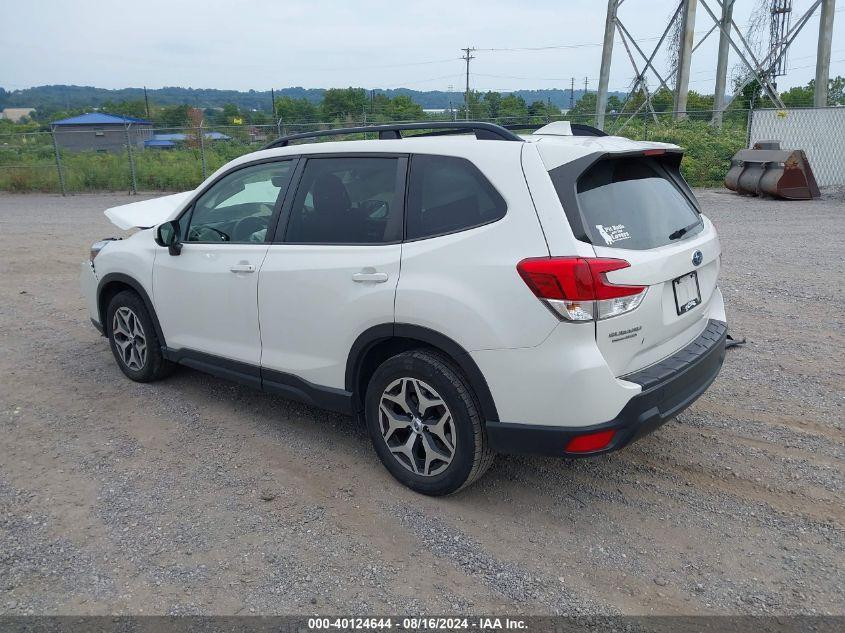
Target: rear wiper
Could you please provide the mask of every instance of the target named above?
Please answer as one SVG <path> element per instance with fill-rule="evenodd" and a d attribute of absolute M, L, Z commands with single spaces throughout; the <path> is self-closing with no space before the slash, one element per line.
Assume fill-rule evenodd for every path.
<path fill-rule="evenodd" d="M 680 238 L 701 224 L 701 220 L 699 217 L 695 222 L 685 227 L 679 229 L 669 235 L 668 240 L 675 240 Z"/>

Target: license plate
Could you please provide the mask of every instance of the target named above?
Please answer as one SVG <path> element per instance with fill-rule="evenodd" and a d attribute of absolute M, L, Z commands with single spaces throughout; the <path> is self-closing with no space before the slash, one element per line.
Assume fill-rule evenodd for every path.
<path fill-rule="evenodd" d="M 697 272 L 693 271 L 672 281 L 677 313 L 679 316 L 693 309 L 701 303 L 700 287 L 698 283 Z"/>

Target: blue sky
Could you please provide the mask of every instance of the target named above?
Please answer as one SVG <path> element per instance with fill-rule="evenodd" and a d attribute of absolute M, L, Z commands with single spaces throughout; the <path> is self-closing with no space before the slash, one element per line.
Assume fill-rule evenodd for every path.
<path fill-rule="evenodd" d="M 145 85 L 149 87 L 178 86 L 264 90 L 284 86 L 324 87 L 341 86 L 462 90 L 464 81 L 460 47 L 478 47 L 471 68 L 473 89 L 502 91 L 524 88 L 568 88 L 570 76 L 581 89 L 586 76 L 593 91 L 597 82 L 606 6 L 605 0 L 522 0 L 387 2 L 368 0 L 337 2 L 322 0 L 181 1 L 111 2 L 80 0 L 69 2 L 31 0 L 7 4 L 0 22 L 0 85 L 8 90 L 43 84 L 77 84 L 114 88 Z M 675 6 L 675 0 L 625 0 L 618 13 L 643 49 L 649 53 Z M 819 23 L 816 15 L 800 35 L 790 55 L 790 73 L 778 82 L 781 89 L 803 84 L 813 77 Z M 712 93 L 717 41 L 715 32 L 694 55 L 690 89 Z M 845 75 L 845 7 L 838 7 L 835 17 L 831 73 Z M 620 40 L 616 39 L 610 89 L 626 90 L 634 74 Z M 741 27 L 747 24 L 754 6 L 766 0 L 736 0 L 735 20 Z M 708 31 L 713 22 L 699 2 L 696 29 L 699 37 Z M 796 19 L 812 0 L 794 0 Z M 658 69 L 665 74 L 668 64 L 665 54 L 658 55 Z M 567 46 L 542 50 L 500 50 Z M 740 63 L 734 54 L 731 69 Z"/>

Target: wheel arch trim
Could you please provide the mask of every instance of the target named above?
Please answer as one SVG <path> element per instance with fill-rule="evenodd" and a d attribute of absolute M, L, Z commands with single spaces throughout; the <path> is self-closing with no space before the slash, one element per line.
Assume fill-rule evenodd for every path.
<path fill-rule="evenodd" d="M 103 296 L 103 292 L 106 287 L 115 283 L 127 286 L 136 292 L 141 298 L 153 322 L 154 328 L 160 344 L 162 348 L 166 347 L 166 341 L 155 310 L 148 294 L 142 285 L 136 280 L 130 276 L 122 273 L 108 273 L 99 282 L 97 288 L 97 299 L 98 315 L 103 328 L 104 335 L 108 336 L 109 328 L 105 313 L 108 306 L 104 305 Z"/>
<path fill-rule="evenodd" d="M 469 353 L 459 344 L 449 337 L 429 328 L 408 323 L 388 323 L 371 327 L 358 336 L 351 348 L 347 361 L 345 375 L 345 390 L 354 394 L 353 407 L 360 408 L 363 398 L 356 388 L 363 365 L 368 353 L 377 345 L 392 339 L 403 340 L 416 340 L 445 354 L 457 365 L 472 387 L 479 402 L 484 420 L 495 422 L 499 421 L 497 410 L 489 387 L 483 374 Z"/>

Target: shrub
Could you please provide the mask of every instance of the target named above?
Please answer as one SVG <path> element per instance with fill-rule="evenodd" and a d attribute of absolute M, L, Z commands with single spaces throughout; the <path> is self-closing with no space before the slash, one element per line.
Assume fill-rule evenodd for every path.
<path fill-rule="evenodd" d="M 621 134 L 630 138 L 676 143 L 686 150 L 682 165 L 682 172 L 692 186 L 721 186 L 732 156 L 746 144 L 745 119 L 732 120 L 727 116 L 723 130 L 716 130 L 707 121 L 695 120 L 676 122 L 662 117 L 657 125 L 650 118 L 645 126 L 641 118 L 628 122 Z M 58 192 L 59 186 L 53 150 L 49 135 L 21 137 L 19 142 L 0 145 L 0 190 L 19 192 L 37 191 Z M 193 189 L 202 181 L 202 162 L 199 148 L 182 147 L 170 150 L 138 149 L 133 151 L 138 190 L 150 191 L 181 191 Z M 132 184 L 127 153 L 63 152 L 61 158 L 66 185 L 69 191 L 127 191 Z M 258 148 L 241 140 L 208 142 L 205 147 L 206 175 L 210 174 L 227 162 Z M 612 134 L 614 124 L 621 125 L 621 120 L 610 121 Z"/>

